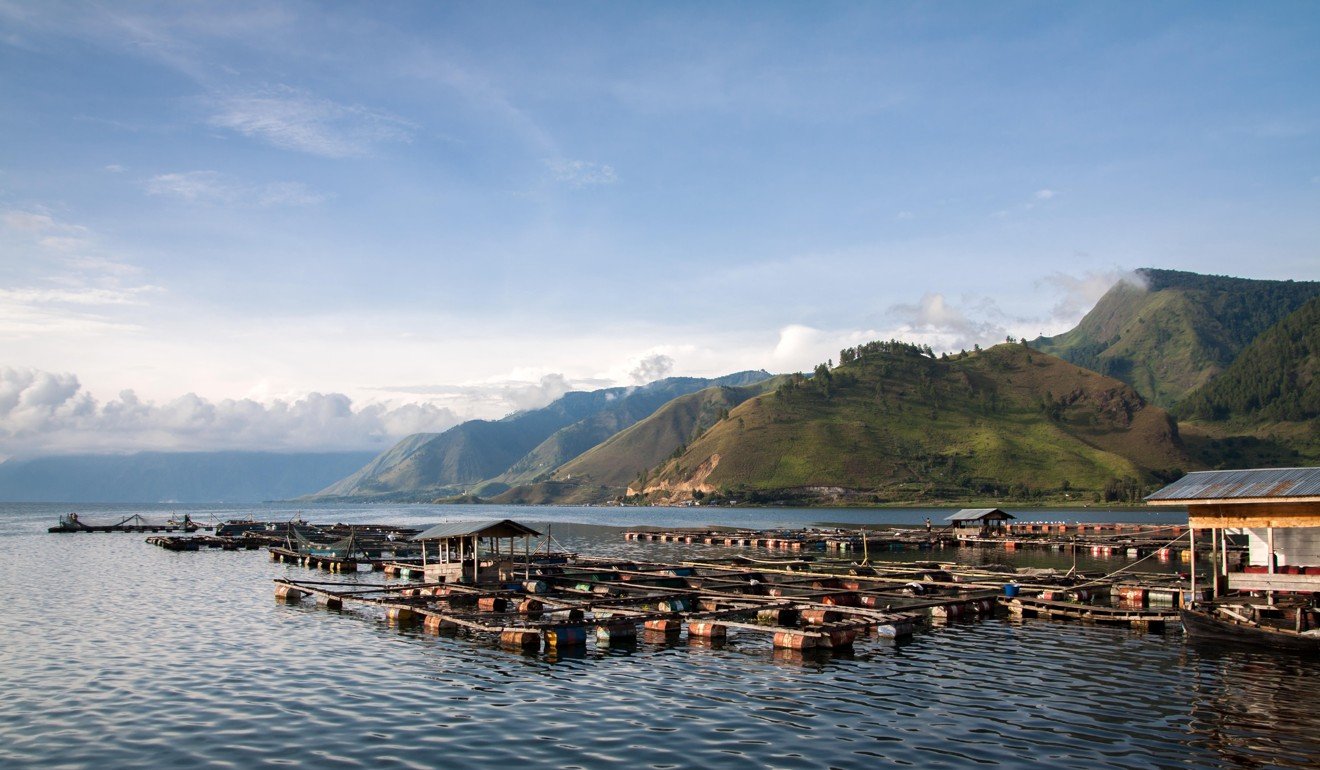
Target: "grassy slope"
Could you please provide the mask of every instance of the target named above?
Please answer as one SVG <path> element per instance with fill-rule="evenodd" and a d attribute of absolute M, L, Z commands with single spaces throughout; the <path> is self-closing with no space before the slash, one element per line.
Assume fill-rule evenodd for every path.
<path fill-rule="evenodd" d="M 506 471 L 480 487 L 477 491 L 484 496 L 515 486 L 549 480 L 552 473 L 557 478 L 562 475 L 556 472 L 561 466 L 648 417 L 677 398 L 707 389 L 709 384 L 762 382 L 771 376 L 763 372 L 741 372 L 714 380 L 691 378 L 673 378 L 656 382 L 649 386 L 634 389 L 607 408 L 557 431 L 516 462 Z M 759 387 L 752 385 L 754 392 L 759 392 Z"/>
<path fill-rule="evenodd" d="M 681 446 L 716 422 L 724 410 L 731 408 L 779 383 L 782 377 L 740 387 L 717 386 L 675 398 L 644 419 L 616 434 L 559 467 L 549 479 L 524 483 L 494 497 L 493 502 L 542 504 L 598 502 L 616 497 L 641 473 L 657 465 Z"/>
<path fill-rule="evenodd" d="M 698 481 L 703 491 L 722 488 L 736 494 L 739 489 L 773 490 L 806 487 L 840 487 L 891 494 L 914 485 L 945 493 L 1022 485 L 1040 489 L 1058 488 L 1066 479 L 1073 488 L 1098 489 L 1112 477 L 1145 477 L 1151 470 L 1195 466 L 1180 446 L 1166 413 L 1146 405 L 1131 387 L 1018 345 L 1004 345 L 948 363 L 908 354 L 880 354 L 834 369 L 828 397 L 814 380 L 746 401 L 660 470 L 646 489 L 664 496 L 677 489 L 679 498 Z"/>
<path fill-rule="evenodd" d="M 353 474 L 308 498 L 424 500 L 469 492 L 478 484 L 510 471 L 512 466 L 525 461 L 533 474 L 541 472 L 534 467 L 541 461 L 552 466 L 590 447 L 639 415 L 648 414 L 679 393 L 693 392 L 714 383 L 740 385 L 769 378 L 767 372 L 745 371 L 714 379 L 679 377 L 663 379 L 642 387 L 612 388 L 588 392 L 570 392 L 544 408 L 516 413 L 498 421 L 472 420 L 438 434 L 417 434 L 404 439 Z M 604 414 L 609 417 L 593 429 L 590 417 Z"/>
<path fill-rule="evenodd" d="M 1320 291 L 1320 283 L 1263 281 L 1159 270 L 1139 270 L 1149 283 L 1149 290 L 1126 282 L 1118 284 L 1105 295 L 1073 331 L 1051 338 L 1041 338 L 1032 343 L 1035 348 L 1128 382 L 1158 405 L 1171 406 L 1188 393 L 1205 385 L 1225 369 L 1254 338 Z"/>

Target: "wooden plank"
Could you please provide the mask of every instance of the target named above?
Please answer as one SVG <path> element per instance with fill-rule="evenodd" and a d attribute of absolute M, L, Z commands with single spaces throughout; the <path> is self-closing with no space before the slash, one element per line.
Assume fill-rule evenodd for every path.
<path fill-rule="evenodd" d="M 1291 528 L 1320 527 L 1320 498 L 1313 502 L 1262 502 L 1229 504 L 1223 501 L 1188 506 L 1189 516 L 1189 525 L 1198 528 L 1237 528 L 1241 527 L 1260 528 L 1270 527 Z"/>
<path fill-rule="evenodd" d="M 1305 591 L 1320 592 L 1320 575 L 1269 574 L 1255 573 L 1228 573 L 1228 586 L 1230 590 L 1261 591 L 1269 590 L 1282 591 Z"/>

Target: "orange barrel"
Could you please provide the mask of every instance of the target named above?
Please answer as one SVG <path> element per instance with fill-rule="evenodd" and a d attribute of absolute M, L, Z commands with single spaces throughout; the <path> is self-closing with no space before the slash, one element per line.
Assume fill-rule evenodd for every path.
<path fill-rule="evenodd" d="M 705 639 L 724 639 L 727 635 L 727 630 L 726 626 L 716 623 L 710 622 L 693 622 L 688 624 L 688 633 L 690 637 Z"/>
<path fill-rule="evenodd" d="M 817 646 L 818 638 L 814 636 L 809 636 L 801 633 L 789 632 L 777 632 L 773 638 L 773 646 L 778 649 L 799 650 L 813 649 Z"/>

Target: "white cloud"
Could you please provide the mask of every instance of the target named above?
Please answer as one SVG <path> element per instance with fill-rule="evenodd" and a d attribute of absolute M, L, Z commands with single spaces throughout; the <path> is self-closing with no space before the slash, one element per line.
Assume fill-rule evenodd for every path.
<path fill-rule="evenodd" d="M 613 184 L 618 180 L 617 174 L 611 166 L 588 161 L 563 158 L 553 158 L 545 161 L 557 181 L 564 183 L 574 188 Z"/>
<path fill-rule="evenodd" d="M 1050 189 L 1040 189 L 1034 193 L 1034 198 L 1039 201 L 1049 200 L 1057 196 L 1059 194 L 1055 191 Z"/>
<path fill-rule="evenodd" d="M 906 221 L 914 219 L 915 217 L 914 213 L 910 211 L 904 210 L 905 211 L 900 211 L 896 214 L 895 218 L 902 221 Z"/>
<path fill-rule="evenodd" d="M 5 267 L 6 286 L 0 287 L 0 338 L 69 339 L 60 335 L 100 336 L 113 331 L 138 331 L 137 325 L 122 315 L 125 309 L 146 304 L 148 296 L 162 290 L 135 278 L 142 271 L 106 252 L 89 228 L 59 220 L 41 209 L 9 210 L 0 215 L 0 252 L 8 257 Z"/>
<path fill-rule="evenodd" d="M 668 376 L 674 369 L 674 359 L 667 355 L 656 353 L 642 359 L 628 375 L 636 385 L 643 385 Z"/>
<path fill-rule="evenodd" d="M 36 212 L 17 210 L 12 210 L 4 213 L 0 218 L 6 227 L 12 230 L 32 232 L 36 233 L 64 229 L 50 215 Z"/>
<path fill-rule="evenodd" d="M 346 395 L 313 393 L 294 401 L 278 400 L 265 404 L 247 399 L 212 402 L 190 393 L 161 404 L 141 400 L 131 389 L 121 392 L 117 398 L 101 403 L 83 390 L 76 375 L 0 367 L 0 455 L 10 456 L 85 451 L 116 451 L 142 449 L 193 450 L 247 449 L 281 450 L 384 449 L 409 433 L 442 431 L 460 421 L 450 409 L 424 404 L 374 404 L 355 409 Z"/>
<path fill-rule="evenodd" d="M 394 115 L 356 105 L 344 105 L 285 85 L 216 97 L 211 107 L 212 114 L 208 121 L 211 125 L 231 130 L 248 137 L 258 139 L 278 148 L 334 158 L 368 155 L 376 145 L 388 142 L 409 142 L 414 128 L 413 124 Z"/>
<path fill-rule="evenodd" d="M 975 305 L 981 319 L 974 319 L 962 308 L 952 303 L 941 293 L 925 293 L 916 304 L 898 304 L 889 308 L 888 315 L 900 323 L 894 335 L 897 339 L 931 345 L 935 350 L 951 350 L 968 348 L 975 344 L 991 344 L 1001 341 L 1007 336 L 1003 316 L 995 304 L 986 300 L 969 303 Z"/>
<path fill-rule="evenodd" d="M 265 207 L 272 206 L 299 206 L 314 205 L 325 200 L 325 196 L 314 192 L 300 182 L 275 182 L 262 185 L 246 185 L 218 172 L 207 170 L 175 172 L 154 176 L 143 183 L 148 194 L 179 199 L 191 203 L 245 204 L 250 203 Z"/>
<path fill-rule="evenodd" d="M 38 288 L 0 289 L 0 304 L 7 303 L 35 305 L 47 304 L 92 305 L 119 305 L 142 304 L 141 296 L 146 293 L 158 291 L 158 287 L 146 286 L 138 286 L 129 288 L 116 289 L 108 288 L 86 288 L 74 290 L 64 289 L 42 289 Z"/>
<path fill-rule="evenodd" d="M 1061 293 L 1061 297 L 1051 310 L 1050 323 L 1055 327 L 1070 328 L 1095 306 L 1099 299 L 1121 280 L 1144 288 L 1145 282 L 1134 272 L 1115 268 L 1107 271 L 1090 271 L 1078 277 L 1058 272 L 1039 280 L 1038 285 L 1043 285 Z"/>
<path fill-rule="evenodd" d="M 145 183 L 146 189 L 149 194 L 176 198 L 191 202 L 202 200 L 213 200 L 228 201 L 234 197 L 234 190 L 228 185 L 220 181 L 220 173 L 213 171 L 194 171 L 163 174 L 151 178 Z"/>
<path fill-rule="evenodd" d="M 601 387 L 601 382 L 593 380 L 571 380 L 561 373 L 546 373 L 535 380 L 511 379 L 497 379 L 480 382 L 454 385 L 401 385 L 380 387 L 375 390 L 398 394 L 421 395 L 456 404 L 464 414 L 500 415 L 543 407 L 571 391 Z"/>

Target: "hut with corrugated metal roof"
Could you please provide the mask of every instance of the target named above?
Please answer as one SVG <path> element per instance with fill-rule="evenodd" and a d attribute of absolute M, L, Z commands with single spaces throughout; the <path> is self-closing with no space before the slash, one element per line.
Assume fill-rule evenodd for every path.
<path fill-rule="evenodd" d="M 1193 545 L 1196 530 L 1210 530 L 1215 595 L 1227 590 L 1261 591 L 1271 595 L 1275 591 L 1320 592 L 1320 467 L 1302 468 L 1254 469 L 1192 472 L 1145 498 L 1148 505 L 1187 506 Z M 1228 535 L 1246 534 L 1249 545 L 1249 561 L 1243 572 L 1230 572 L 1225 545 Z"/>
<path fill-rule="evenodd" d="M 523 540 L 524 564 L 530 563 L 530 538 L 540 536 L 539 532 L 512 520 L 505 519 L 476 522 L 461 522 L 438 524 L 416 535 L 411 539 L 422 543 L 423 574 L 428 581 L 463 582 L 479 582 L 502 579 L 503 574 L 512 569 L 519 539 Z"/>
<path fill-rule="evenodd" d="M 949 516 L 945 520 L 950 522 L 950 526 L 958 529 L 974 527 L 979 528 L 981 534 L 1003 533 L 1006 528 L 1007 522 L 1015 517 L 999 508 L 983 508 L 981 509 L 963 509 Z"/>

